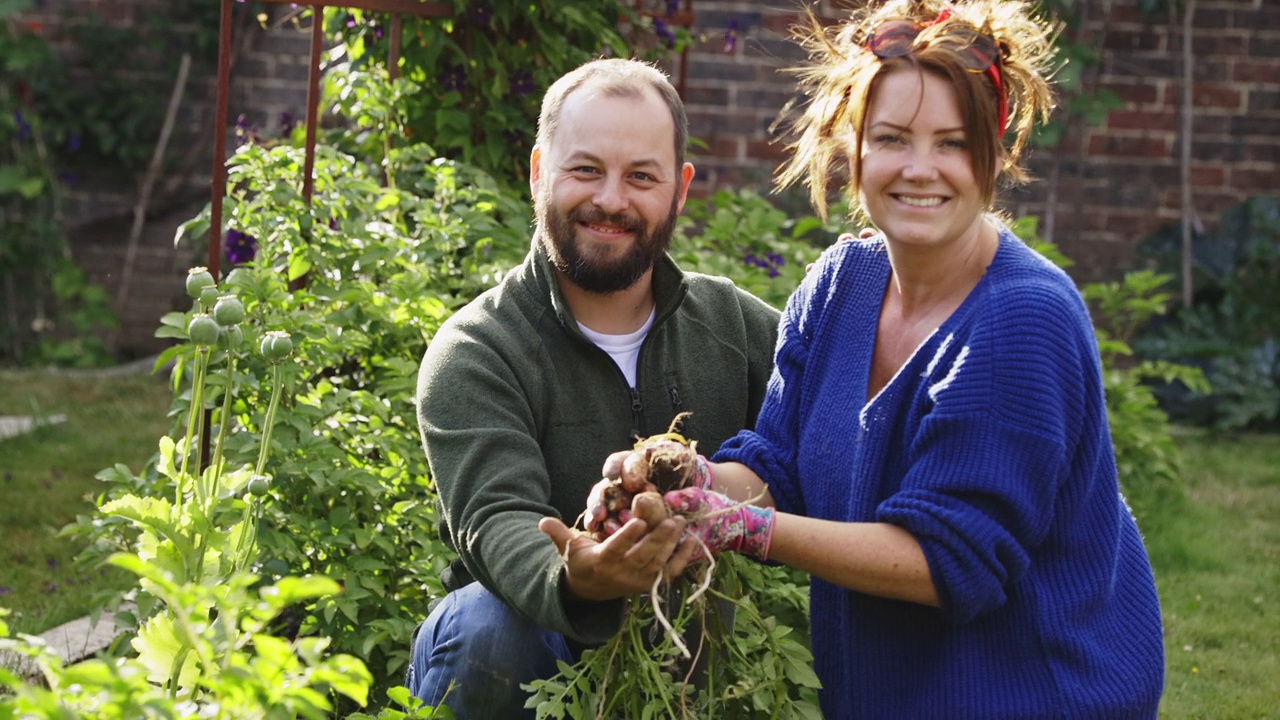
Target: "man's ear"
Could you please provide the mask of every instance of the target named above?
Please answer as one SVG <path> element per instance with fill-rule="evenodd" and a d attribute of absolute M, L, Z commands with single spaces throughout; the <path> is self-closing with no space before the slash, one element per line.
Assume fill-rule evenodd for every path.
<path fill-rule="evenodd" d="M 677 212 L 682 211 L 685 203 L 691 182 L 695 175 L 695 167 L 690 163 L 686 162 L 681 169 L 680 176 L 679 198 L 678 203 Z"/>
<path fill-rule="evenodd" d="M 530 171 L 529 180 L 531 193 L 536 197 L 538 193 L 537 187 L 540 177 L 541 148 L 536 144 L 531 151 L 530 162 Z"/>

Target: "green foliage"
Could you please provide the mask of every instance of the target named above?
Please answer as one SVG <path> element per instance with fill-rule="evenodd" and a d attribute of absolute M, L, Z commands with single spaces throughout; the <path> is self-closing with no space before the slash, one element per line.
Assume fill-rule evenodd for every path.
<path fill-rule="evenodd" d="M 111 308 L 111 300 L 101 286 L 88 281 L 83 271 L 69 259 L 61 258 L 56 262 L 51 279 L 51 299 L 62 323 L 47 322 L 38 336 L 37 344 L 22 356 L 23 364 L 78 368 L 104 367 L 112 364 L 113 360 L 100 332 L 117 328 L 118 322 Z"/>
<path fill-rule="evenodd" d="M 372 678 L 364 663 L 349 655 L 328 652 L 329 640 L 319 637 L 280 638 L 269 632 L 286 608 L 338 596 L 342 588 L 333 580 L 319 576 L 287 577 L 268 584 L 249 571 L 259 558 L 257 539 L 266 498 L 245 489 L 262 477 L 285 384 L 284 353 L 274 353 L 261 361 L 270 366 L 270 400 L 260 427 L 256 466 L 236 462 L 224 455 L 236 386 L 245 380 L 236 366 L 253 362 L 250 354 L 230 342 L 221 350 L 214 347 L 220 334 L 234 335 L 241 317 L 217 322 L 204 311 L 212 309 L 198 299 L 193 303 L 191 333 L 202 332 L 210 336 L 179 348 L 177 361 L 191 373 L 189 401 L 179 440 L 162 436 L 153 478 L 128 478 L 87 526 L 97 530 L 101 541 L 113 543 L 106 562 L 137 575 L 136 611 L 119 609 L 136 618 L 129 656 L 118 661 L 96 659 L 67 668 L 29 641 L 0 640 L 0 648 L 21 652 L 35 659 L 50 689 L 29 687 L 6 673 L 0 679 L 14 694 L 0 700 L 0 715 L 30 717 L 172 717 L 213 714 L 231 718 L 325 718 L 333 708 L 330 696 L 342 696 L 364 706 Z M 218 423 L 212 456 L 203 460 L 196 442 L 204 436 L 206 418 Z M 155 492 L 143 495 L 127 491 L 141 486 Z M 130 476 L 128 469 L 116 469 L 108 473 Z"/>
<path fill-rule="evenodd" d="M 1037 126 L 1033 143 L 1042 147 L 1054 147 L 1060 144 L 1067 130 L 1073 122 L 1082 121 L 1088 125 L 1100 125 L 1110 112 L 1123 107 L 1124 103 L 1115 92 L 1107 88 L 1099 88 L 1090 92 L 1086 91 L 1085 72 L 1101 63 L 1100 47 L 1076 41 L 1082 14 L 1087 3 L 1080 3 L 1075 0 L 1040 0 L 1037 9 L 1042 16 L 1060 25 L 1063 31 L 1055 37 L 1056 61 L 1052 79 L 1061 97 L 1060 104 L 1065 110 L 1046 123 Z"/>
<path fill-rule="evenodd" d="M 421 91 L 405 98 L 402 106 L 408 120 L 404 133 L 411 142 L 426 140 L 441 157 L 460 160 L 489 172 L 497 181 L 522 193 L 542 92 L 558 77 L 583 62 L 603 54 L 623 56 L 630 54 L 618 30 L 620 3 L 615 0 L 590 0 L 574 3 L 513 0 L 452 0 L 454 15 L 443 19 L 413 19 L 406 16 L 400 74 L 420 86 Z M 327 27 L 343 43 L 354 71 L 384 67 L 388 56 L 387 18 L 384 14 L 330 9 L 326 14 Z"/>
<path fill-rule="evenodd" d="M 679 580 L 679 592 L 663 592 L 662 610 L 672 629 L 661 630 L 653 597 L 632 597 L 622 631 L 604 646 L 587 651 L 576 665 L 560 664 L 560 675 L 528 685 L 533 693 L 526 706 L 536 710 L 537 717 L 580 720 L 587 718 L 821 718 L 816 695 L 818 685 L 805 633 L 799 633 L 759 605 L 762 600 L 774 603 L 768 607 L 807 623 L 807 582 L 783 568 L 764 566 L 732 553 L 718 557 L 714 566 L 690 570 L 715 574 L 704 594 L 698 592 L 694 579 Z M 689 683 L 690 656 L 706 657 L 707 674 L 700 683 Z M 662 633 L 655 643 L 650 628 Z M 677 639 L 696 635 L 690 643 Z"/>
<path fill-rule="evenodd" d="M 740 286 L 780 309 L 804 277 L 806 266 L 817 258 L 823 248 L 834 240 L 836 230 L 815 217 L 790 218 L 763 196 L 748 188 L 734 190 L 723 190 L 707 199 L 691 199 L 686 203 L 685 212 L 678 221 L 671 253 L 684 269 L 730 277 Z M 833 211 L 832 217 L 840 217 L 839 211 Z"/>
<path fill-rule="evenodd" d="M 318 639 L 286 640 L 267 633 L 268 626 L 289 606 L 339 591 L 335 582 L 317 578 L 292 578 L 254 590 L 255 578 L 246 574 L 225 578 L 222 583 L 177 583 L 136 556 L 122 554 L 116 562 L 142 575 L 170 612 L 151 617 L 133 641 L 140 654 L 125 660 L 97 658 L 66 667 L 33 636 L 9 639 L 7 626 L 0 619 L 0 648 L 34 659 L 48 688 L 22 682 L 8 670 L 0 672 L 0 716 L 30 718 L 186 718 L 207 712 L 223 718 L 249 720 L 330 717 L 329 693 L 339 693 L 363 704 L 366 700 L 370 674 L 358 660 L 342 655 L 325 656 L 326 642 Z M 185 680 L 170 686 L 164 682 L 180 672 Z"/>
<path fill-rule="evenodd" d="M 270 507 L 261 536 L 264 572 L 275 574 L 324 574 L 343 582 L 346 591 L 297 618 L 303 633 L 334 637 L 334 647 L 366 658 L 383 688 L 406 669 L 411 635 L 431 599 L 443 593 L 436 576 L 450 557 L 439 538 L 412 402 L 418 362 L 429 338 L 448 315 L 522 257 L 527 248 L 525 207 L 497 194 L 484 176 L 452 163 L 433 161 L 417 147 L 393 152 L 387 171 L 401 180 L 399 189 L 380 187 L 374 169 L 324 148 L 318 150 L 316 196 L 308 210 L 297 187 L 280 179 L 295 176 L 303 158 L 297 149 L 247 146 L 231 161 L 230 176 L 236 187 L 229 222 L 260 240 L 259 259 L 230 273 L 226 284 L 239 290 L 249 314 L 267 317 L 299 339 L 295 360 L 301 380 L 295 404 L 282 406 Z M 251 390 L 238 414 L 245 426 L 253 426 L 254 394 Z M 228 453 L 236 458 L 246 451 L 233 434 Z M 298 218 L 313 217 L 308 238 Z M 305 279 L 306 287 L 290 292 L 287 283 Z"/>
<path fill-rule="evenodd" d="M 1161 398 L 1175 418 L 1223 429 L 1274 429 L 1280 426 L 1280 259 L 1280 198 L 1257 196 L 1225 212 L 1216 235 L 1197 234 L 1192 245 L 1194 304 L 1180 306 L 1171 320 L 1145 334 L 1134 343 L 1143 354 L 1178 362 L 1194 363 L 1203 368 L 1213 391 L 1174 383 L 1161 388 Z M 1141 250 L 1152 266 L 1163 272 L 1175 272 L 1180 262 L 1180 236 L 1176 229 L 1167 226 L 1143 242 Z"/>

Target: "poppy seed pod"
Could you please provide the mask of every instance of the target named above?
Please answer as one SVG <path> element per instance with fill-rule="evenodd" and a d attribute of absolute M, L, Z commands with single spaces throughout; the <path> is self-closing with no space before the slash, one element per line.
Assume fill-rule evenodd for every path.
<path fill-rule="evenodd" d="M 237 325 L 245 318 L 245 308 L 239 299 L 232 295 L 221 295 L 214 305 L 212 314 L 217 323 L 224 327 Z"/>
<path fill-rule="evenodd" d="M 203 266 L 189 268 L 186 283 L 186 289 L 189 296 L 193 298 L 199 299 L 203 290 L 208 287 L 213 287 L 215 283 L 214 279 L 210 272 Z"/>
<path fill-rule="evenodd" d="M 193 316 L 188 326 L 188 337 L 190 342 L 198 346 L 211 346 L 217 343 L 220 332 L 220 328 L 217 322 L 207 314 L 201 313 Z"/>
<path fill-rule="evenodd" d="M 288 357 L 292 353 L 293 344 L 289 335 L 282 331 L 269 331 L 263 336 L 260 347 L 262 355 L 271 362 L 277 363 Z"/>

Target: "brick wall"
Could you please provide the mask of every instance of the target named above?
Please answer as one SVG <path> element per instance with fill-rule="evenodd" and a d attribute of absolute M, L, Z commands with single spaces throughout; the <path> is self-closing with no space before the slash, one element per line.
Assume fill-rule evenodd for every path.
<path fill-rule="evenodd" d="M 206 263 L 207 246 L 202 243 L 174 244 L 175 229 L 201 211 L 210 199 L 217 55 L 215 45 L 205 54 L 196 53 L 167 151 L 163 177 L 154 187 L 143 231 L 137 243 L 127 296 L 120 303 L 118 293 L 140 188 L 133 181 L 121 182 L 119 170 L 82 165 L 75 168 L 74 178 L 65 186 L 66 214 L 73 256 L 92 281 L 103 285 L 112 297 L 121 328 L 113 338 L 116 352 L 125 359 L 161 351 L 169 342 L 153 338 L 161 314 L 190 307 L 184 284 L 187 267 Z M 282 116 L 305 117 L 310 36 L 292 27 L 283 8 L 266 28 L 238 8 L 227 136 L 228 152 L 235 148 L 237 119 L 243 127 L 267 137 L 279 136 Z M 113 27 L 142 28 L 151 13 L 168 0 L 45 0 L 22 19 L 35 27 L 74 64 L 86 61 L 71 54 L 67 22 L 102 23 Z M 182 57 L 178 51 L 121 71 L 158 89 L 157 102 L 164 108 Z M 217 31 L 217 15 L 214 11 L 212 33 Z"/>
<path fill-rule="evenodd" d="M 1181 88 L 1179 32 L 1170 30 L 1168 18 L 1146 19 L 1136 10 L 1137 0 L 1078 0 L 1090 18 L 1074 38 L 1099 48 L 1101 63 L 1085 72 L 1087 93 L 1108 87 L 1124 104 L 1097 127 L 1074 121 L 1057 147 L 1035 149 L 1028 162 L 1037 182 L 1006 194 L 1005 209 L 1016 215 L 1036 215 L 1061 248 L 1078 263 L 1072 271 L 1082 280 L 1113 276 L 1133 263 L 1135 243 L 1180 217 L 1179 112 Z M 693 137 L 705 145 L 694 150 L 696 196 L 739 185 L 766 186 L 782 155 L 770 129 L 781 107 L 794 96 L 794 81 L 780 70 L 803 60 L 786 34 L 804 6 L 798 1 L 695 0 L 693 33 L 698 37 L 681 73 L 679 59 L 672 59 L 672 76 L 683 83 Z M 1193 204 L 1200 226 L 1212 233 L 1222 211 L 1253 193 L 1276 194 L 1280 171 L 1280 0 L 1200 0 L 1195 18 L 1194 127 L 1192 151 Z M 141 352 L 158 347 L 150 335 L 160 314 L 183 303 L 180 271 L 202 258 L 202 248 L 172 248 L 173 229 L 207 202 L 212 142 L 209 128 L 214 96 L 213 57 L 198 58 L 170 153 L 196 156 L 175 194 L 149 220 L 135 302 L 118 310 L 126 327 L 122 335 Z M 303 116 L 309 38 L 287 23 L 264 30 L 251 22 L 236 35 L 243 43 L 233 75 L 230 115 L 269 135 L 277 133 L 281 114 Z M 91 174 L 72 190 L 72 217 L 77 223 L 76 252 L 95 280 L 110 286 L 119 268 L 136 189 Z M 148 9 L 166 0 L 45 0 L 35 17 L 56 42 L 62 12 L 123 25 L 141 23 Z M 129 70 L 171 78 L 179 58 L 166 56 L 153 67 Z M 851 0 L 823 0 L 814 6 L 821 15 L 836 17 Z M 799 191 L 781 199 L 785 208 L 807 211 Z"/>

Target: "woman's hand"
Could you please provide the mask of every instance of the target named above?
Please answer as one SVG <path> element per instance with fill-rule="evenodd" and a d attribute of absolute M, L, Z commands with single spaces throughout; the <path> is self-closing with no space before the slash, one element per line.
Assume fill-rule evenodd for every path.
<path fill-rule="evenodd" d="M 686 534 L 697 538 L 698 550 L 691 555 L 694 562 L 702 557 L 705 549 L 713 556 L 728 550 L 750 555 L 762 560 L 767 559 L 774 527 L 775 512 L 773 508 L 755 506 L 748 503 L 736 501 L 726 495 L 700 487 L 691 487 L 666 493 L 663 499 L 674 515 L 685 519 L 688 523 Z"/>

